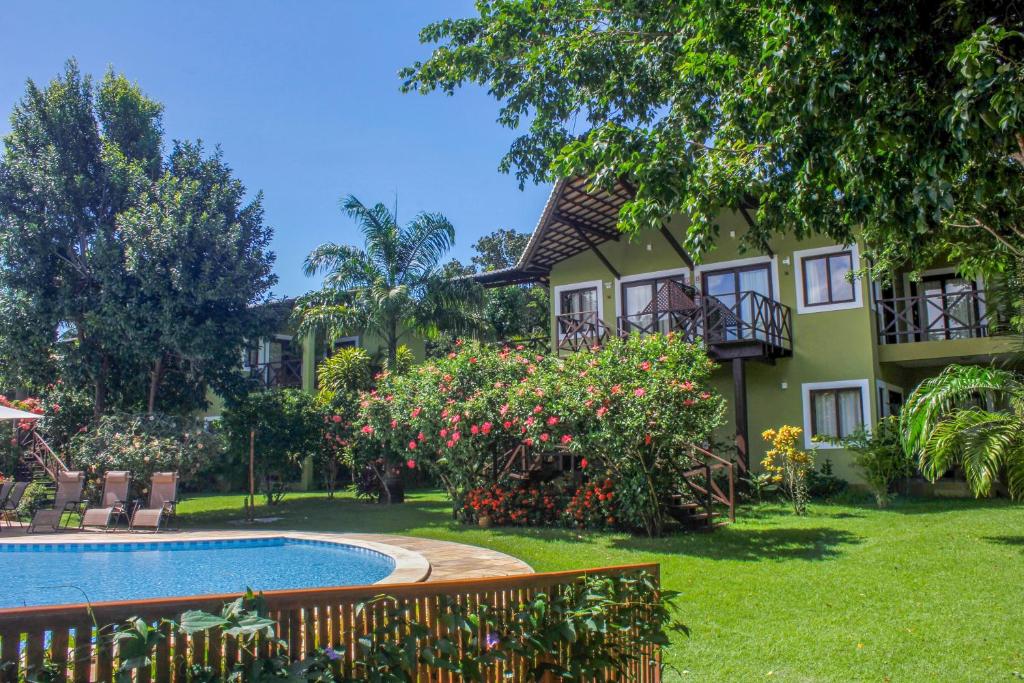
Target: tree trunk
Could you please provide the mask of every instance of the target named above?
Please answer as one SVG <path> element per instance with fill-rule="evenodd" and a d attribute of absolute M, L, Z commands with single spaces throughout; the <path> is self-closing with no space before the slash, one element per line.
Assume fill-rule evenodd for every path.
<path fill-rule="evenodd" d="M 106 410 L 107 396 L 108 387 L 107 382 L 110 366 L 110 361 L 109 356 L 103 355 L 100 366 L 94 378 L 94 417 L 98 418 L 104 414 Z"/>
<path fill-rule="evenodd" d="M 155 409 L 155 404 L 159 386 L 164 372 L 164 357 L 161 353 L 156 359 L 150 374 L 150 383 L 148 395 L 147 414 L 152 415 Z"/>
<path fill-rule="evenodd" d="M 391 321 L 388 328 L 387 342 L 388 350 L 388 370 L 392 373 L 397 373 L 397 355 L 398 341 L 397 326 L 395 322 Z"/>

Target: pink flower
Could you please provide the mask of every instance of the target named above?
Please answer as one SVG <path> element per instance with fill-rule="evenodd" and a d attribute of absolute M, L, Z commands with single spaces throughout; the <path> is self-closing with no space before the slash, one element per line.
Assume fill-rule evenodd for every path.
<path fill-rule="evenodd" d="M 572 436 L 568 434 L 564 434 L 561 438 L 561 442 L 564 444 L 569 444 L 572 440 Z"/>
<path fill-rule="evenodd" d="M 642 397 L 646 394 L 645 389 L 641 388 L 637 388 L 634 392 L 634 396 L 638 397 Z"/>
<path fill-rule="evenodd" d="M 503 417 L 509 410 L 509 404 L 505 404 L 500 407 L 499 412 Z"/>
<path fill-rule="evenodd" d="M 408 459 L 406 463 L 408 469 L 415 469 L 416 465 L 416 461 L 412 459 Z"/>
<path fill-rule="evenodd" d="M 695 401 L 692 399 L 685 399 L 683 403 L 685 404 L 683 405 L 689 407 L 695 405 Z"/>
<path fill-rule="evenodd" d="M 335 423 L 339 423 L 342 421 L 342 417 L 339 415 L 334 415 L 331 417 L 331 421 Z"/>
<path fill-rule="evenodd" d="M 456 431 L 452 433 L 452 440 L 453 442 L 457 442 L 461 437 L 461 436 L 460 432 Z"/>
<path fill-rule="evenodd" d="M 390 423 L 391 428 L 393 429 L 397 428 L 397 420 L 393 419 L 392 419 Z"/>
<path fill-rule="evenodd" d="M 417 443 L 415 440 L 411 440 L 408 445 L 408 449 L 411 450 L 415 450 L 417 447 Z"/>
<path fill-rule="evenodd" d="M 415 407 L 411 412 L 411 417 L 414 418 L 418 417 L 421 412 L 421 408 L 419 407 Z"/>
<path fill-rule="evenodd" d="M 448 448 L 452 448 L 455 444 L 455 442 L 451 440 L 450 440 L 446 442 L 446 444 Z"/>
<path fill-rule="evenodd" d="M 648 361 L 644 361 L 640 364 L 640 368 L 645 371 L 649 371 L 651 367 L 651 363 Z"/>
<path fill-rule="evenodd" d="M 507 429 L 511 428 L 512 424 L 512 422 L 507 420 L 505 422 L 504 420 L 503 426 L 506 430 Z"/>
<path fill-rule="evenodd" d="M 525 439 L 524 439 L 523 443 L 528 446 L 532 446 L 534 442 L 532 438 L 527 438 Z"/>
<path fill-rule="evenodd" d="M 441 429 L 439 433 L 439 435 L 443 438 L 447 437 L 448 433 L 448 429 Z"/>
<path fill-rule="evenodd" d="M 535 419 L 531 416 L 530 416 L 526 418 L 525 423 L 525 424 L 529 426 L 533 424 Z"/>
<path fill-rule="evenodd" d="M 621 385 L 614 385 L 611 389 L 611 393 L 613 394 L 617 394 L 621 392 Z"/>
<path fill-rule="evenodd" d="M 555 416 L 552 416 L 548 418 L 547 423 L 549 426 L 553 426 L 559 423 L 559 418 Z"/>
<path fill-rule="evenodd" d="M 477 358 L 475 357 L 471 357 L 469 361 L 472 364 L 476 364 L 477 362 Z"/>
<path fill-rule="evenodd" d="M 546 442 L 550 439 L 550 435 L 549 434 L 545 432 L 546 433 L 541 433 L 539 437 L 542 442 Z"/>
<path fill-rule="evenodd" d="M 597 409 L 596 414 L 598 418 L 602 417 L 607 413 L 608 409 L 607 407 L 603 406 L 602 406 Z"/>
<path fill-rule="evenodd" d="M 470 426 L 470 431 L 472 435 L 476 435 L 479 433 L 479 429 L 478 425 L 474 424 Z"/>
<path fill-rule="evenodd" d="M 486 435 L 490 432 L 494 425 L 490 422 L 485 422 L 481 427 L 482 433 Z"/>
<path fill-rule="evenodd" d="M 690 381 L 684 381 L 681 386 L 681 388 L 685 391 L 689 391 L 693 390 L 694 386 L 692 382 Z"/>
<path fill-rule="evenodd" d="M 536 405 L 533 410 L 533 414 L 538 414 L 542 412 L 544 407 L 540 405 Z"/>
<path fill-rule="evenodd" d="M 372 426 L 368 425 L 365 425 L 361 428 L 361 432 L 365 434 L 372 434 L 374 430 Z"/>
<path fill-rule="evenodd" d="M 710 393 L 708 392 L 701 392 L 699 396 L 702 400 L 706 400 L 710 398 Z"/>
<path fill-rule="evenodd" d="M 425 440 L 425 435 L 422 431 L 417 434 L 417 440 L 421 442 Z"/>

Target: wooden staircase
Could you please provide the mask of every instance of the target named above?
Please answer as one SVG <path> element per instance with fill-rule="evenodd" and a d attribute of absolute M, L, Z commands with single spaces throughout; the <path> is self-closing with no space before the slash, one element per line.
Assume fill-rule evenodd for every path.
<path fill-rule="evenodd" d="M 17 435 L 18 443 L 21 448 L 21 458 L 15 470 L 15 480 L 40 482 L 49 485 L 55 485 L 58 473 L 69 470 L 66 465 L 37 431 L 34 427 L 27 429 L 19 429 Z"/>
<path fill-rule="evenodd" d="M 735 498 L 736 464 L 695 445 L 690 445 L 690 468 L 681 473 L 683 489 L 672 496 L 665 510 L 688 531 L 711 531 L 716 527 L 735 521 Z M 720 485 L 718 479 L 725 477 L 725 491 Z M 723 520 L 723 514 L 728 518 Z"/>
<path fill-rule="evenodd" d="M 682 486 L 665 504 L 665 511 L 688 531 L 709 531 L 735 520 L 736 464 L 695 445 L 690 445 L 689 468 L 680 472 Z M 544 483 L 567 473 L 576 474 L 582 473 L 578 466 L 579 456 L 559 451 L 541 452 L 521 443 L 493 460 L 485 470 L 491 472 L 493 481 L 511 480 L 534 484 Z M 724 478 L 724 489 L 720 482 Z"/>

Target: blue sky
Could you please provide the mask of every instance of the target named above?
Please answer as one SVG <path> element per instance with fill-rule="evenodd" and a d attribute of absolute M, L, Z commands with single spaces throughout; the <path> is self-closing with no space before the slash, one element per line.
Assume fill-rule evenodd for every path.
<path fill-rule="evenodd" d="M 435 19 L 472 14 L 470 0 L 365 2 L 361 1 L 177 0 L 173 3 L 25 0 L 4 4 L 4 40 L 0 41 L 0 135 L 9 131 L 8 117 L 28 78 L 44 83 L 60 72 L 66 59 L 75 56 L 83 70 L 99 78 L 110 64 L 141 85 L 148 95 L 164 103 L 166 138 L 200 138 L 209 145 L 220 143 L 228 161 L 250 191 L 264 190 L 267 223 L 274 227 L 279 281 L 275 294 L 294 295 L 317 286 L 301 274 L 301 261 L 312 248 L 325 240 L 361 244 L 359 234 L 337 208 L 339 196 L 351 193 L 368 202 L 398 200 L 400 220 L 422 210 L 443 212 L 457 228 L 458 242 L 453 255 L 467 262 L 475 239 L 500 226 L 531 231 L 550 188 L 531 185 L 521 192 L 515 179 L 496 170 L 514 134 L 496 124 L 497 104 L 481 88 L 468 88 L 455 96 L 400 94 L 397 70 L 430 53 L 417 39 L 419 28 Z"/>

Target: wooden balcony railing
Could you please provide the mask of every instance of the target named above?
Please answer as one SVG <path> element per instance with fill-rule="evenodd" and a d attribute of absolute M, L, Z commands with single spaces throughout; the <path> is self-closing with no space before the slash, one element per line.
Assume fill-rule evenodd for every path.
<path fill-rule="evenodd" d="M 282 361 L 272 362 L 251 366 L 247 369 L 249 378 L 257 382 L 264 388 L 276 388 L 291 387 L 298 388 L 302 386 L 302 359 L 290 359 Z"/>
<path fill-rule="evenodd" d="M 550 338 L 546 336 L 533 337 L 518 339 L 511 339 L 501 340 L 493 343 L 493 345 L 500 349 L 510 349 L 518 351 L 527 351 L 535 353 L 546 354 L 550 352 Z"/>
<path fill-rule="evenodd" d="M 1008 327 L 994 306 L 989 305 L 984 291 L 965 290 L 957 292 L 876 299 L 875 303 L 879 344 L 892 344 L 985 337 L 1009 333 Z"/>
<path fill-rule="evenodd" d="M 731 297 L 719 297 L 693 292 L 690 296 L 693 305 L 672 310 L 665 310 L 654 313 L 619 316 L 617 333 L 622 336 L 632 334 L 677 333 L 692 342 L 702 338 L 708 346 L 733 342 L 761 342 L 780 352 L 792 352 L 792 318 L 790 308 L 755 291 L 746 291 Z"/>
<path fill-rule="evenodd" d="M 578 313 L 563 314 L 556 317 L 557 343 L 556 347 L 558 351 L 570 351 L 574 352 L 600 345 L 606 342 L 613 332 L 600 318 L 597 312 L 582 312 Z"/>

